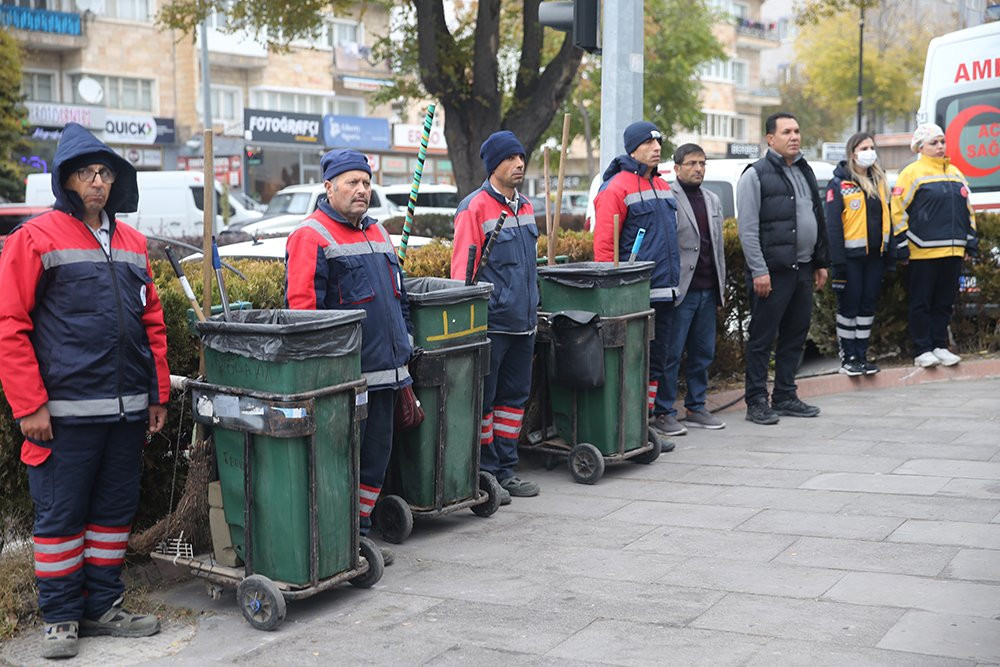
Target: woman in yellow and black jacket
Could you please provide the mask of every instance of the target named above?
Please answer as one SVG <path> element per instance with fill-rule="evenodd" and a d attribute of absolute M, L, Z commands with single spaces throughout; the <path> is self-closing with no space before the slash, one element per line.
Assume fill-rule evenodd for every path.
<path fill-rule="evenodd" d="M 944 131 L 937 124 L 927 123 L 917 127 L 911 141 L 911 149 L 919 154 L 917 160 L 902 169 L 892 193 L 892 215 L 901 260 L 909 259 L 909 329 L 914 348 L 915 366 L 955 365 L 961 358 L 948 349 L 948 326 L 958 289 L 963 257 L 975 253 L 977 249 L 975 217 L 969 198 L 969 188 L 963 174 L 951 163 L 946 155 Z"/>
<path fill-rule="evenodd" d="M 877 373 L 880 369 L 866 358 L 877 300 L 884 270 L 894 269 L 895 243 L 890 232 L 889 192 L 884 171 L 878 163 L 873 136 L 862 132 L 851 136 L 846 145 L 847 159 L 839 163 L 827 187 L 825 206 L 832 270 L 832 286 L 838 302 L 836 327 L 842 363 L 840 372 L 850 376 Z"/>

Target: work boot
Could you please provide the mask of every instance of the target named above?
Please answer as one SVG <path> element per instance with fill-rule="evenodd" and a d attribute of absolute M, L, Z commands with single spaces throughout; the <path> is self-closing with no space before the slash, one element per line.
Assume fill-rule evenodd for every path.
<path fill-rule="evenodd" d="M 805 403 L 793 396 L 791 398 L 773 402 L 772 407 L 773 411 L 778 415 L 800 417 L 806 418 L 819 416 L 820 412 L 820 408 Z"/>
<path fill-rule="evenodd" d="M 716 430 L 725 428 L 725 423 L 706 409 L 702 408 L 695 410 L 688 410 L 684 421 L 687 426 L 707 429 Z"/>
<path fill-rule="evenodd" d="M 386 547 L 379 547 L 381 554 L 383 558 L 383 565 L 388 566 L 393 565 L 395 556 L 393 551 Z"/>
<path fill-rule="evenodd" d="M 499 481 L 502 488 L 506 490 L 511 496 L 520 497 L 530 497 L 537 496 L 541 490 L 537 483 L 518 479 L 520 478 L 513 476 Z"/>
<path fill-rule="evenodd" d="M 664 413 L 664 414 L 655 415 L 653 419 L 649 422 L 649 426 L 658 432 L 661 436 L 668 437 L 685 435 L 687 432 L 687 428 L 677 420 L 675 416 Z"/>
<path fill-rule="evenodd" d="M 53 623 L 46 623 L 43 636 L 41 654 L 43 658 L 53 659 L 68 658 L 76 656 L 78 652 L 78 638 L 79 630 L 77 621 L 64 621 Z"/>
<path fill-rule="evenodd" d="M 512 502 L 512 498 L 510 493 L 506 488 L 501 487 L 500 492 L 500 505 L 503 506 L 510 505 Z"/>
<path fill-rule="evenodd" d="M 747 405 L 746 420 L 762 425 L 770 425 L 777 424 L 780 420 L 778 415 L 770 407 L 766 399 L 759 399 L 751 401 Z"/>
<path fill-rule="evenodd" d="M 123 601 L 120 597 L 100 618 L 95 620 L 83 618 L 80 623 L 79 631 L 80 636 L 144 637 L 155 634 L 160 631 L 160 622 L 156 616 L 134 614 L 123 609 L 121 605 Z"/>

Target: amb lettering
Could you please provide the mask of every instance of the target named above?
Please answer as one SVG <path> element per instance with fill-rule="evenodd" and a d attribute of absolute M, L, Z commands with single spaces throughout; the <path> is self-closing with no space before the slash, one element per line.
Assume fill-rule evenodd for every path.
<path fill-rule="evenodd" d="M 960 63 L 957 69 L 954 83 L 982 80 L 998 77 L 1000 77 L 1000 56 L 992 59 L 987 59 L 976 61 L 969 63 Z"/>

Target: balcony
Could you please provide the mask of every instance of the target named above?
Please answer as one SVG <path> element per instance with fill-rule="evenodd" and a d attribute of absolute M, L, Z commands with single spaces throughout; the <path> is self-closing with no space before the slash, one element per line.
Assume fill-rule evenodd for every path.
<path fill-rule="evenodd" d="M 778 89 L 773 87 L 748 87 L 737 87 L 735 91 L 735 100 L 737 104 L 744 104 L 758 107 L 775 106 L 781 103 L 780 93 Z"/>
<path fill-rule="evenodd" d="M 775 24 L 767 24 L 746 19 L 735 19 L 736 43 L 737 48 L 745 48 L 755 50 L 762 50 L 779 47 L 781 43 Z"/>
<path fill-rule="evenodd" d="M 29 44 L 32 49 L 47 51 L 73 51 L 85 48 L 87 41 L 84 29 L 84 23 L 80 14 L 19 7 L 2 4 L 0 8 L 0 26 L 10 30 L 18 40 Z"/>

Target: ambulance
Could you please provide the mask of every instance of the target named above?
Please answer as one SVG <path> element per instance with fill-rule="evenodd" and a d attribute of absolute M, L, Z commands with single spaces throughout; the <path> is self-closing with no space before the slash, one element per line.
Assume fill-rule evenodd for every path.
<path fill-rule="evenodd" d="M 948 154 L 952 163 L 962 171 L 972 187 L 970 200 L 975 210 L 1000 210 L 1000 22 L 993 22 L 936 37 L 929 43 L 923 80 L 921 102 L 917 115 L 917 123 L 934 122 L 944 129 Z"/>

